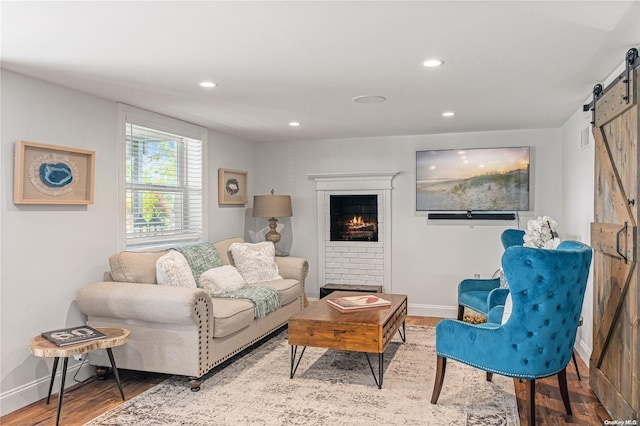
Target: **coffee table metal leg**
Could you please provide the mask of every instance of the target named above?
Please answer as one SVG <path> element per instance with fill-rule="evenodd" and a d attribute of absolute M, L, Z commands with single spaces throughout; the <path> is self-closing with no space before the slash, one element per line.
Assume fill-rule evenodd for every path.
<path fill-rule="evenodd" d="M 383 384 L 384 366 L 384 353 L 378 353 L 378 371 L 379 369 L 378 378 L 376 376 L 372 365 L 369 358 L 368 353 L 364 352 L 365 355 L 372 373 L 375 382 L 379 389 L 381 389 Z"/>
<path fill-rule="evenodd" d="M 54 360 L 51 377 L 46 404 L 49 404 L 52 390 L 59 360 L 59 357 L 55 357 Z"/>
<path fill-rule="evenodd" d="M 64 387 L 67 370 L 68 362 L 68 357 L 63 357 L 63 368 L 62 373 L 59 393 L 58 400 L 56 420 L 56 426 L 58 426 L 60 417 L 62 402 L 63 401 Z"/>
<path fill-rule="evenodd" d="M 402 324 L 402 330 L 401 332 L 399 328 L 398 330 L 399 334 L 403 343 L 407 342 L 406 341 L 406 334 L 405 321 L 403 321 Z"/>
<path fill-rule="evenodd" d="M 291 348 L 291 362 L 290 379 L 294 379 L 293 378 L 304 353 L 306 349 L 306 345 L 303 349 L 297 361 L 297 364 L 295 360 L 298 346 L 296 345 L 292 345 Z"/>
<path fill-rule="evenodd" d="M 111 348 L 107 348 L 107 353 L 109 357 L 110 361 L 119 390 L 123 401 L 125 400 L 125 398 L 121 384 L 120 380 L 119 375 L 115 361 Z"/>

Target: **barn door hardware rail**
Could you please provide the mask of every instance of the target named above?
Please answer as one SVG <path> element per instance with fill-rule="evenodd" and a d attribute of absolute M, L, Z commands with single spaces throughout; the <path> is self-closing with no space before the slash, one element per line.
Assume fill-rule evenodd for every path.
<path fill-rule="evenodd" d="M 595 84 L 593 91 L 594 96 L 592 101 L 588 104 L 583 105 L 583 112 L 592 111 L 592 125 L 595 121 L 595 101 L 613 88 L 619 80 L 623 80 L 626 86 L 625 93 L 622 97 L 626 104 L 628 104 L 630 100 L 630 80 L 631 72 L 636 68 L 640 67 L 640 56 L 637 48 L 630 48 L 625 55 L 625 70 L 605 88 L 600 84 Z"/>

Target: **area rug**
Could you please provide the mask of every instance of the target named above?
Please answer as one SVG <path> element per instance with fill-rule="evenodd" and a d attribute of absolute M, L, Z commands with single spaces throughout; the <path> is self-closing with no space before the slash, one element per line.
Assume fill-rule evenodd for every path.
<path fill-rule="evenodd" d="M 378 389 L 364 354 L 308 347 L 293 379 L 289 379 L 290 365 L 290 351 L 286 330 L 221 368 L 216 368 L 206 376 L 200 392 L 191 392 L 185 378 L 175 376 L 89 422 L 86 426 L 127 425 L 398 425 L 514 426 L 519 424 L 513 380 L 495 374 L 492 382 L 486 381 L 484 372 L 453 361 L 448 362 L 444 384 L 437 406 L 430 403 L 436 364 L 434 327 L 408 326 L 406 332 L 407 342 L 403 344 L 397 335 L 385 352 L 383 389 Z M 376 355 L 370 356 L 374 371 L 378 372 Z"/>

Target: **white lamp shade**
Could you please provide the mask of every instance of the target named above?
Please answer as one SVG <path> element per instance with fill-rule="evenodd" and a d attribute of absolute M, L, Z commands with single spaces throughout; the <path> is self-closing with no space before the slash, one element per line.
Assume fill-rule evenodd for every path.
<path fill-rule="evenodd" d="M 253 217 L 267 217 L 265 218 L 289 217 L 293 216 L 292 211 L 291 196 L 287 195 L 255 195 L 253 203 Z"/>

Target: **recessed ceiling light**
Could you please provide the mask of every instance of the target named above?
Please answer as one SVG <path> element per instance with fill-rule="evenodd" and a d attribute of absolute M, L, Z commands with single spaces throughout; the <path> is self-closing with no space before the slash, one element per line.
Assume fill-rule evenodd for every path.
<path fill-rule="evenodd" d="M 455 116 L 455 113 L 451 111 L 446 111 L 448 112 L 443 112 L 442 115 L 444 117 L 451 117 Z"/>
<path fill-rule="evenodd" d="M 383 96 L 375 95 L 366 95 L 362 96 L 358 96 L 353 98 L 352 101 L 358 103 L 378 103 L 383 102 L 387 99 Z"/>
<path fill-rule="evenodd" d="M 302 123 L 297 121 L 291 121 L 293 122 L 289 122 L 289 126 L 294 127 L 300 127 Z"/>
<path fill-rule="evenodd" d="M 199 83 L 200 86 L 204 88 L 212 88 L 217 86 L 217 83 L 210 81 L 203 81 Z"/>
<path fill-rule="evenodd" d="M 424 67 L 436 67 L 440 66 L 444 64 L 444 61 L 440 59 L 429 59 L 427 60 L 426 60 L 422 63 Z"/>

